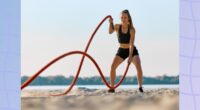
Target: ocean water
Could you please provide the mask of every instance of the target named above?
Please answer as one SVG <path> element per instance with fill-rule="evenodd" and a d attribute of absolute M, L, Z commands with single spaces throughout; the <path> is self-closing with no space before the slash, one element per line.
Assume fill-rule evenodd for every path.
<path fill-rule="evenodd" d="M 49 90 L 62 89 L 66 89 L 70 86 L 66 85 L 68 86 L 61 85 L 63 86 L 29 86 L 24 89 L 27 90 L 39 90 L 37 89 L 42 90 Z M 72 88 L 81 88 L 96 89 L 107 89 L 107 86 L 103 85 L 76 85 Z M 179 88 L 179 85 L 143 85 L 144 88 L 152 88 L 150 89 L 156 88 L 154 89 L 159 88 Z M 117 88 L 121 89 L 136 89 L 139 87 L 136 85 L 122 85 Z"/>

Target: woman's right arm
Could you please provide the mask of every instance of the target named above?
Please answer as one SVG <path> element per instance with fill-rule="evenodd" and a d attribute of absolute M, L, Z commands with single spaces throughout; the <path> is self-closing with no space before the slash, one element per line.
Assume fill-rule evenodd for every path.
<path fill-rule="evenodd" d="M 119 26 L 119 24 L 115 24 L 114 26 L 113 19 L 111 17 L 109 20 L 109 34 L 112 34 L 114 31 L 118 32 L 120 24 Z"/>
<path fill-rule="evenodd" d="M 109 20 L 109 34 L 112 34 L 114 32 L 114 28 L 113 19 L 111 17 Z"/>

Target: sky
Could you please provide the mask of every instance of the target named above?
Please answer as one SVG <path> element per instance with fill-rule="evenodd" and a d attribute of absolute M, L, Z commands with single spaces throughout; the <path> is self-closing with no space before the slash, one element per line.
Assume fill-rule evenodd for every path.
<path fill-rule="evenodd" d="M 114 23 L 120 23 L 120 14 L 123 9 L 128 9 L 132 17 L 133 23 L 136 30 L 135 41 L 134 43 L 139 52 L 144 76 L 176 75 L 178 75 L 179 62 L 178 57 L 179 49 L 178 45 L 179 45 L 178 37 L 179 33 L 179 6 L 178 4 L 179 0 L 153 0 L 149 1 L 145 0 L 132 0 L 128 1 L 120 0 L 116 1 L 116 0 L 75 0 L 22 0 L 21 3 L 21 76 L 25 75 L 30 76 L 34 74 L 42 67 L 56 57 L 67 52 L 74 50 L 81 50 L 83 51 L 90 36 L 98 24 L 105 16 L 110 15 L 114 18 Z M 108 34 L 109 21 L 106 21 L 97 32 L 91 45 L 88 52 L 97 62 L 101 68 L 105 76 L 109 76 L 110 72 L 110 66 L 119 46 L 116 33 Z M 57 75 L 72 76 L 76 74 L 81 57 L 80 55 L 73 55 L 75 56 L 70 56 L 59 61 L 45 71 L 41 76 L 53 76 Z M 84 77 L 95 76 L 99 76 L 99 74 L 92 62 L 86 58 L 84 61 L 80 76 Z M 122 75 L 125 69 L 127 63 L 126 59 L 117 69 L 117 75 Z M 135 67 L 132 63 L 129 69 L 127 76 L 133 76 L 137 74 Z"/>

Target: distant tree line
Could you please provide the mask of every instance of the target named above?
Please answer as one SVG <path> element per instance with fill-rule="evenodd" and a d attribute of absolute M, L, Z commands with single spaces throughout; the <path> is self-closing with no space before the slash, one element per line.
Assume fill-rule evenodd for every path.
<path fill-rule="evenodd" d="M 48 76 L 46 77 L 40 76 L 34 80 L 31 84 L 32 85 L 70 85 L 74 78 L 73 76 L 67 77 L 59 75 L 57 76 Z M 172 76 L 162 75 L 164 76 L 152 77 L 143 77 L 143 84 L 179 84 L 179 76 Z M 94 76 L 92 77 L 82 77 L 78 78 L 77 83 L 75 84 L 80 85 L 102 85 L 104 84 L 100 76 Z M 131 77 L 127 76 L 124 80 L 122 84 L 126 85 L 137 84 L 137 77 L 135 76 Z M 21 83 L 25 82 L 29 77 L 28 76 L 25 76 L 21 77 Z M 120 80 L 121 76 L 117 76 L 116 79 L 116 83 Z M 106 79 L 109 83 L 109 77 L 106 77 Z"/>

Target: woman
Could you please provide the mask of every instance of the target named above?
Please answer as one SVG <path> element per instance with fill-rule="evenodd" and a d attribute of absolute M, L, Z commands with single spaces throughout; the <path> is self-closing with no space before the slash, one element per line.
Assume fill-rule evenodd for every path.
<path fill-rule="evenodd" d="M 128 10 L 123 10 L 121 13 L 121 24 L 117 24 L 113 25 L 113 20 L 111 17 L 109 20 L 110 25 L 109 26 L 109 34 L 112 34 L 115 30 L 117 33 L 119 45 L 119 48 L 116 54 L 116 55 L 113 60 L 111 67 L 110 75 L 111 87 L 114 87 L 114 85 L 116 74 L 116 70 L 119 65 L 127 58 L 128 58 L 128 63 L 130 63 L 132 62 L 135 66 L 137 70 L 138 81 L 139 89 L 140 92 L 143 92 L 142 85 L 142 76 L 143 72 L 142 71 L 140 59 L 137 48 L 134 46 L 135 34 L 135 29 L 132 23 L 132 20 L 130 14 Z M 108 92 L 115 92 L 115 90 L 113 89 L 109 89 Z"/>

